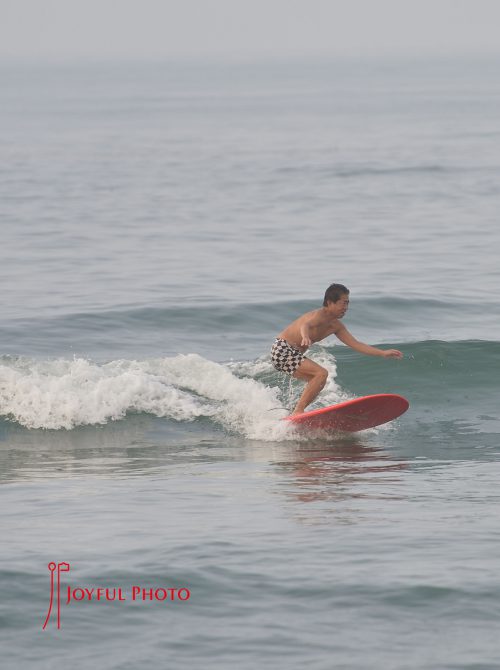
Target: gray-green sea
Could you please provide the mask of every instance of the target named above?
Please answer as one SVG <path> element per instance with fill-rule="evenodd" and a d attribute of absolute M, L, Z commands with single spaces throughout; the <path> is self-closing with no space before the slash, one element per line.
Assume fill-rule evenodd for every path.
<path fill-rule="evenodd" d="M 500 133 L 498 61 L 345 61 L 254 65 L 179 64 L 0 67 L 0 281 L 2 288 L 0 331 L 0 618 L 3 668 L 131 670 L 150 668 L 223 670 L 259 668 L 329 670 L 497 670 L 500 665 L 499 385 L 500 351 Z M 391 424 L 352 435 L 296 432 L 282 420 L 302 390 L 273 369 L 268 352 L 275 336 L 301 312 L 320 306 L 327 285 L 340 281 L 351 289 L 351 306 L 343 321 L 359 340 L 404 351 L 402 361 L 358 355 L 333 338 L 313 346 L 309 356 L 329 369 L 329 379 L 316 407 L 372 393 L 400 393 L 409 399 L 410 411 Z"/>

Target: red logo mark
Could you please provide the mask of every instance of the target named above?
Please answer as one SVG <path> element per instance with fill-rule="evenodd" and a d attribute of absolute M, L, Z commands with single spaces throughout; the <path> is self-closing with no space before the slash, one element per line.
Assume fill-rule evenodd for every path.
<path fill-rule="evenodd" d="M 70 568 L 70 564 L 63 562 L 58 564 L 51 562 L 47 565 L 50 572 L 50 597 L 49 606 L 46 618 L 42 628 L 44 631 L 49 621 L 52 613 L 54 598 L 54 587 L 56 586 L 57 614 L 57 629 L 60 629 L 61 625 L 60 620 L 60 607 L 61 603 L 60 598 L 60 572 L 69 572 Z M 56 585 L 54 583 L 54 573 L 57 569 Z"/>
<path fill-rule="evenodd" d="M 63 604 L 67 606 L 71 603 L 78 603 L 82 601 L 101 603 L 113 601 L 120 602 L 127 601 L 134 602 L 138 601 L 161 602 L 188 601 L 191 596 L 190 590 L 184 587 L 178 588 L 162 587 L 148 588 L 136 585 L 132 586 L 128 598 L 126 587 L 118 586 L 105 586 L 93 587 L 81 586 L 75 587 L 68 584 L 65 588 L 66 599 Z M 65 562 L 57 563 L 51 562 L 47 565 L 50 573 L 50 599 L 47 614 L 42 629 L 46 629 L 53 613 L 55 599 L 56 606 L 56 628 L 61 629 L 61 572 L 70 572 L 70 564 Z"/>

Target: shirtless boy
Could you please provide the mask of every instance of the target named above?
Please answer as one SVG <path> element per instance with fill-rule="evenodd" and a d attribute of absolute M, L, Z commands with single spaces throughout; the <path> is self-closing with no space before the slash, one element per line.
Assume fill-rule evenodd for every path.
<path fill-rule="evenodd" d="M 293 415 L 304 412 L 306 407 L 316 398 L 325 385 L 328 375 L 327 370 L 304 356 L 305 351 L 313 344 L 333 334 L 342 342 L 360 353 L 388 358 L 403 358 L 402 352 L 394 349 L 383 350 L 363 343 L 357 340 L 340 321 L 347 311 L 349 303 L 349 290 L 341 284 L 331 284 L 326 291 L 322 308 L 308 312 L 297 319 L 289 325 L 279 334 L 274 343 L 271 352 L 272 365 L 278 370 L 308 382 L 292 414 Z"/>

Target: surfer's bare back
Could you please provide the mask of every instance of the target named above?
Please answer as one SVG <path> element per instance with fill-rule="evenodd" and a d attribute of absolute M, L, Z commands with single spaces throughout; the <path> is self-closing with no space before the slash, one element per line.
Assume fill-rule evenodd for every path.
<path fill-rule="evenodd" d="M 272 365 L 279 371 L 308 382 L 292 414 L 300 414 L 318 395 L 325 385 L 328 375 L 327 370 L 304 356 L 305 351 L 313 344 L 333 334 L 343 343 L 360 353 L 388 358 L 403 358 L 403 353 L 395 349 L 383 350 L 358 341 L 340 321 L 347 311 L 349 304 L 349 290 L 341 284 L 331 284 L 326 291 L 322 307 L 304 314 L 291 323 L 279 334 L 274 343 L 271 352 Z"/>

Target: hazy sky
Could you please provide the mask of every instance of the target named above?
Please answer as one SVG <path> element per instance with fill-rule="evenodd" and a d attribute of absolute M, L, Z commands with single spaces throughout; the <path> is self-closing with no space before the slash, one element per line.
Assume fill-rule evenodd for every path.
<path fill-rule="evenodd" d="M 242 60 L 260 58 L 290 59 L 340 55 L 353 56 L 402 54 L 415 55 L 500 54 L 500 0 L 0 0 L 0 60 L 149 59 L 205 59 Z"/>

